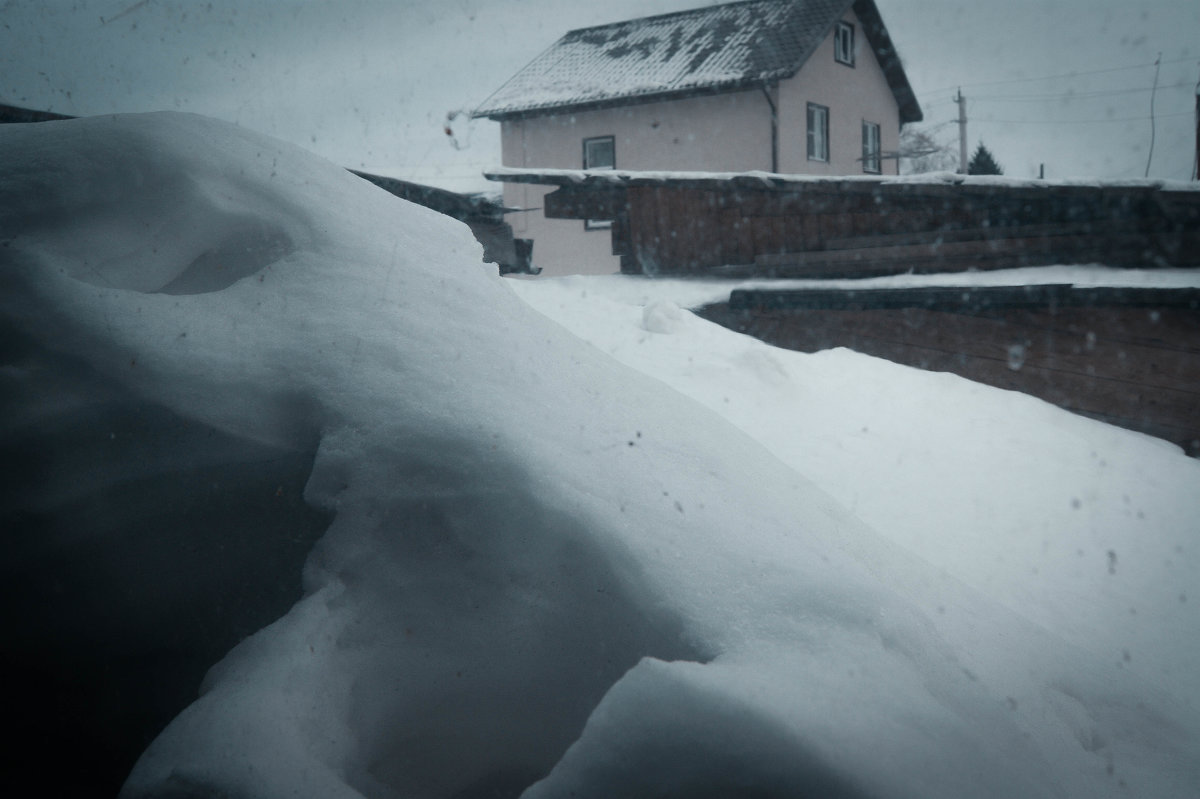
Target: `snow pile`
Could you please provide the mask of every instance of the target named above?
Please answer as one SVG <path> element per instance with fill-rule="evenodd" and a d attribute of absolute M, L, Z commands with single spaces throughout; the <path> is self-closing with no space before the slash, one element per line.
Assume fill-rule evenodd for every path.
<path fill-rule="evenodd" d="M 1077 416 L 1021 393 L 994 389 L 950 374 L 919 371 L 844 349 L 809 354 L 780 350 L 680 311 L 670 330 L 648 326 L 659 310 L 730 291 L 714 281 L 653 281 L 624 275 L 517 282 L 513 287 L 527 302 L 625 364 L 656 377 L 721 414 L 894 542 L 1040 625 L 1200 708 L 1200 602 L 1200 554 L 1195 546 L 1196 520 L 1200 515 L 1200 463 L 1163 441 Z M 1044 270 L 1027 269 L 946 276 L 966 285 L 990 285 L 1032 278 L 1084 285 L 1136 285 L 1150 278 L 1158 285 L 1198 280 L 1194 274 L 1061 267 Z M 859 283 L 904 285 L 939 276 L 899 276 Z"/>
<path fill-rule="evenodd" d="M 124 797 L 218 795 L 273 797 L 742 795 L 884 797 L 1190 795 L 1200 780 L 1196 713 L 1162 687 L 1004 606 L 867 527 L 851 511 L 716 413 L 611 359 L 533 310 L 485 265 L 465 226 L 403 202 L 298 150 L 215 121 L 163 113 L 0 129 L 2 318 L 22 339 L 60 354 L 70 377 L 104 379 L 119 400 L 169 412 L 272 452 L 314 453 L 304 499 L 333 517 L 304 565 L 304 597 L 278 620 L 241 642 L 207 673 L 201 695 L 148 748 L 124 786 Z M 692 333 L 690 315 L 664 304 L 634 316 L 639 335 L 678 341 Z M 153 526 L 149 533 L 187 551 L 204 530 Z M 758 353 L 749 364 L 766 381 L 788 382 L 773 355 Z M 18 364 L 4 371 L 5 391 L 43 383 Z"/>

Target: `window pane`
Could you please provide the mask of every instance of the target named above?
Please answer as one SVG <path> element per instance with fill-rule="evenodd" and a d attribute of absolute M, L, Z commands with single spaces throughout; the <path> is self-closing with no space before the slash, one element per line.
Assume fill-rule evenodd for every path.
<path fill-rule="evenodd" d="M 843 22 L 838 24 L 835 30 L 835 60 L 848 65 L 854 65 L 854 29 L 852 25 Z"/>
<path fill-rule="evenodd" d="M 586 139 L 583 142 L 583 165 L 585 169 L 615 169 L 615 138 L 611 136 Z M 612 220 L 602 219 L 587 219 L 584 223 L 585 230 L 594 230 L 611 228 Z"/>
<path fill-rule="evenodd" d="M 808 104 L 808 158 L 812 160 L 829 161 L 828 142 L 828 109 L 823 106 Z"/>
<path fill-rule="evenodd" d="M 613 137 L 603 137 L 584 140 L 584 167 L 590 169 L 615 168 L 615 143 Z"/>
<path fill-rule="evenodd" d="M 863 144 L 863 172 L 877 173 L 881 172 L 881 160 L 880 127 L 877 123 L 863 122 L 862 130 Z"/>

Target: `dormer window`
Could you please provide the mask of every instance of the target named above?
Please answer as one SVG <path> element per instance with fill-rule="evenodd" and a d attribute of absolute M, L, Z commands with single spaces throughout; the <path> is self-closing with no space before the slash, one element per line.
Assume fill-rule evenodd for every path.
<path fill-rule="evenodd" d="M 834 37 L 835 61 L 850 66 L 854 66 L 854 26 L 846 22 L 838 22 L 835 28 Z"/>

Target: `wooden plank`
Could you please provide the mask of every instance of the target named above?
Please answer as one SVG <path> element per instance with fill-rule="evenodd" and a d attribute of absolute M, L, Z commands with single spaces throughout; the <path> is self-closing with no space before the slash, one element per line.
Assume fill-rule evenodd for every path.
<path fill-rule="evenodd" d="M 1104 235 L 1048 235 L 957 241 L 932 241 L 915 244 L 900 244 L 824 250 L 816 252 L 765 255 L 758 261 L 766 265 L 787 264 L 789 257 L 803 264 L 807 257 L 825 263 L 887 259 L 897 261 L 934 258 L 987 257 L 994 255 L 1031 254 L 1071 257 L 1078 253 L 1106 252 L 1112 249 L 1140 250 L 1145 243 L 1142 237 L 1130 234 Z"/>
<path fill-rule="evenodd" d="M 822 249 L 824 246 L 824 240 L 821 236 L 820 229 L 820 223 L 818 215 L 804 215 L 801 222 L 803 239 L 805 243 L 804 250 L 811 250 Z"/>
<path fill-rule="evenodd" d="M 910 339 L 890 316 L 909 318 L 918 312 L 818 312 L 820 319 L 806 313 L 805 328 L 823 328 L 827 335 L 842 329 L 838 345 L 921 368 L 951 372 L 1002 388 L 1024 391 L 1066 408 L 1122 418 L 1134 423 L 1150 417 L 1160 424 L 1195 429 L 1200 413 L 1200 395 L 1167 387 L 1146 386 L 1134 380 L 1106 379 L 1025 361 L 1018 370 L 1013 368 L 1007 351 L 982 354 L 962 351 L 956 343 L 932 338 Z M 797 343 L 793 325 L 786 328 L 793 343 Z"/>
<path fill-rule="evenodd" d="M 1038 330 L 993 319 L 920 309 L 780 311 L 732 310 L 725 305 L 704 309 L 701 315 L 783 347 L 809 352 L 839 346 L 921 368 L 950 372 L 998 387 L 1023 391 L 1073 411 L 1116 421 L 1126 427 L 1165 436 L 1200 453 L 1200 357 L 1195 352 L 1159 345 L 1136 344 L 1103 336 L 1089 343 L 1083 333 L 1066 340 L 1051 326 Z M 1133 312 L 1131 327 L 1142 325 Z M 1191 330 L 1195 318 L 1181 322 Z M 1020 345 L 1019 358 L 1009 348 Z"/>
<path fill-rule="evenodd" d="M 1139 246 L 1107 247 L 1099 244 L 1075 251 L 1000 249 L 969 254 L 919 253 L 910 255 L 884 251 L 875 255 L 863 251 L 827 251 L 781 254 L 763 253 L 755 258 L 761 276 L 780 278 L 832 278 L 881 276 L 907 273 L 947 273 L 1075 263 L 1097 263 L 1135 268 L 1159 268 L 1162 264 Z"/>
<path fill-rule="evenodd" d="M 730 247 L 726 243 L 734 232 L 726 228 L 721 210 L 721 202 L 719 193 L 711 191 L 697 193 L 695 213 L 689 215 L 687 222 L 687 239 L 694 252 L 693 263 L 697 269 L 711 268 L 727 262 L 725 254 Z"/>
<path fill-rule="evenodd" d="M 1099 379 L 1132 382 L 1147 388 L 1166 389 L 1192 393 L 1200 403 L 1200 358 L 1174 350 L 1110 337 L 1105 331 L 1105 319 L 1109 314 L 1092 309 L 1094 335 L 1070 334 L 1054 328 L 1054 313 L 1042 312 L 1036 324 L 1014 324 L 999 311 L 989 317 L 912 309 L 903 313 L 903 341 L 963 353 L 969 357 L 1005 361 L 1010 365 L 1020 363 L 1016 370 L 1027 368 L 1043 369 Z M 883 327 L 896 322 L 892 319 L 884 322 Z"/>
<path fill-rule="evenodd" d="M 622 258 L 623 269 L 627 257 L 631 269 L 630 273 L 639 274 L 653 274 L 657 267 L 655 239 L 658 219 L 658 206 L 654 199 L 652 187 L 631 187 L 627 192 L 629 207 L 631 252 Z"/>
<path fill-rule="evenodd" d="M 1098 261 L 1121 267 L 1200 266 L 1200 192 L 1160 192 L 1153 187 L 1015 186 L 896 184 L 856 181 L 790 182 L 773 179 L 769 188 L 762 179 L 678 179 L 668 181 L 622 177 L 620 184 L 592 176 L 580 182 L 564 182 L 545 198 L 545 214 L 550 218 L 611 218 L 629 212 L 628 236 L 620 224 L 613 227 L 614 251 L 650 265 L 655 273 L 690 274 L 751 261 L 756 254 L 765 274 L 786 277 L 874 275 L 911 271 L 924 272 Z M 642 198 L 633 212 L 633 194 Z M 728 214 L 738 208 L 740 219 Z"/>
<path fill-rule="evenodd" d="M 561 219 L 612 219 L 625 208 L 627 203 L 624 188 L 615 188 L 604 191 L 593 190 L 589 191 L 576 186 L 565 186 L 545 195 L 543 202 L 543 211 L 546 218 Z"/>
<path fill-rule="evenodd" d="M 629 216 L 627 211 L 618 214 L 613 220 L 612 227 L 610 234 L 611 251 L 613 255 L 622 256 L 632 254 L 632 245 Z"/>
<path fill-rule="evenodd" d="M 727 208 L 721 212 L 722 225 L 729 233 L 723 260 L 724 264 L 748 264 L 753 263 L 754 253 L 754 240 L 751 224 L 742 214 L 739 208 Z"/>
<path fill-rule="evenodd" d="M 1106 324 L 1110 314 L 1136 310 L 1140 320 L 1142 311 L 1152 314 L 1138 326 L 1129 321 L 1122 324 L 1143 329 L 1147 323 L 1156 328 L 1162 323 L 1161 312 L 1177 312 L 1175 317 L 1190 325 L 1188 337 L 1195 335 L 1200 317 L 1200 288 L 1174 288 L 1106 286 L 1078 287 L 1071 284 L 1055 283 L 996 286 L 924 286 L 901 288 L 836 288 L 736 289 L 731 292 L 730 305 L 736 309 L 796 310 L 854 310 L 918 308 L 971 314 L 1018 311 L 1037 313 L 1050 309 L 1057 315 L 1072 309 L 1084 309 L 1094 313 L 1103 313 Z"/>
<path fill-rule="evenodd" d="M 1043 327 L 1056 333 L 1082 338 L 1085 350 L 1092 337 L 1103 335 L 1106 339 L 1200 356 L 1200 312 L 1196 309 L 1157 306 L 1133 300 L 1138 306 L 1115 308 L 1058 307 L 1052 315 L 1013 307 L 1002 312 L 1002 318 L 1010 325 L 1038 328 Z M 980 315 L 991 316 L 985 309 Z"/>
<path fill-rule="evenodd" d="M 671 239 L 676 233 L 674 228 L 676 213 L 675 204 L 671 201 L 678 198 L 680 191 L 667 191 L 660 187 L 655 187 L 651 193 L 656 205 L 655 225 L 651 253 L 653 258 L 654 270 L 651 274 L 661 274 L 667 269 L 678 265 L 677 254 L 671 253 Z M 676 256 L 673 261 L 672 255 Z"/>
<path fill-rule="evenodd" d="M 870 249 L 897 246 L 919 246 L 944 245 L 948 243 L 1074 236 L 1107 237 L 1115 233 L 1138 234 L 1136 223 L 1129 222 L 1100 225 L 1093 222 L 1079 223 L 1048 224 L 993 227 L 950 228 L 941 227 L 925 230 L 908 225 L 906 232 L 892 234 L 872 233 L 857 233 L 853 237 L 828 239 L 823 246 L 827 250 Z"/>

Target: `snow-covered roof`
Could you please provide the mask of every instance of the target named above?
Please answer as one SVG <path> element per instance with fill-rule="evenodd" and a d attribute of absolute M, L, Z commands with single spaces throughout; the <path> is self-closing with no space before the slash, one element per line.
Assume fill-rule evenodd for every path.
<path fill-rule="evenodd" d="M 863 25 L 866 38 L 882 67 L 899 104 L 902 122 L 921 120 L 921 111 L 873 0 L 748 0 L 570 31 L 508 81 L 473 112 L 473 116 L 497 119 L 580 107 L 623 104 L 633 101 L 742 89 L 790 77 L 800 69 L 836 23 L 852 6 Z"/>

